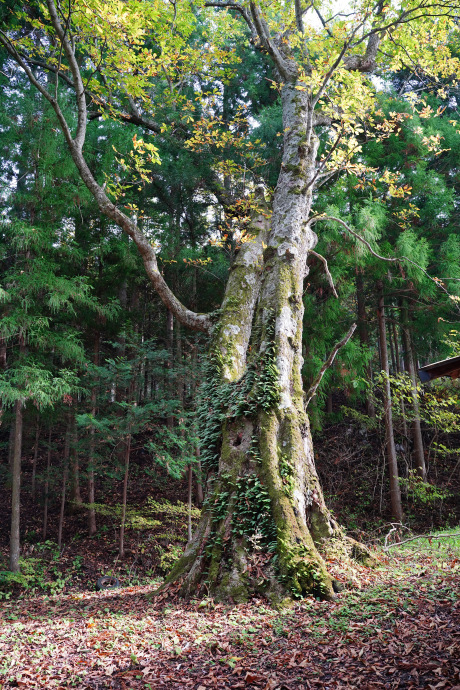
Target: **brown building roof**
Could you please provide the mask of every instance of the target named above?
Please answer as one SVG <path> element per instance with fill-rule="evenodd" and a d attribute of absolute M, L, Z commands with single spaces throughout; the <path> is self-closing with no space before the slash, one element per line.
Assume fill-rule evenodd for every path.
<path fill-rule="evenodd" d="M 449 376 L 453 379 L 460 377 L 460 356 L 450 358 L 421 367 L 418 371 L 419 376 L 422 383 L 444 376 Z"/>

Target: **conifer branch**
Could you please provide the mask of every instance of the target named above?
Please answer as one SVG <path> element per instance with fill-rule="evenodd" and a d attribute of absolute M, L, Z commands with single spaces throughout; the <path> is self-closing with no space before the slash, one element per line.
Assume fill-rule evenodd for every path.
<path fill-rule="evenodd" d="M 353 323 L 348 332 L 342 340 L 335 345 L 328 358 L 323 365 L 313 383 L 306 394 L 305 409 L 306 409 L 314 396 L 321 381 L 325 373 L 328 369 L 332 365 L 339 350 L 349 341 L 357 327 L 356 323 Z"/>

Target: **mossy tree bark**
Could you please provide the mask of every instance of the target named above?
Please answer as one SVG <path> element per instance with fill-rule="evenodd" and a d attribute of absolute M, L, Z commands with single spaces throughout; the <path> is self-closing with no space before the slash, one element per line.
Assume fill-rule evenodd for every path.
<path fill-rule="evenodd" d="M 87 92 L 75 46 L 71 15 L 64 26 L 54 0 L 45 0 L 54 41 L 58 41 L 75 91 L 77 126 L 72 130 L 57 100 L 37 78 L 28 59 L 5 34 L 0 35 L 0 42 L 55 111 L 72 157 L 82 179 L 103 213 L 133 240 L 142 258 L 148 276 L 167 309 L 186 327 L 208 333 L 211 338 L 208 375 L 200 414 L 202 437 L 201 459 L 208 476 L 208 496 L 198 530 L 168 580 L 180 582 L 183 593 L 194 592 L 200 582 L 217 596 L 244 599 L 253 591 L 300 595 L 311 591 L 327 598 L 334 594 L 323 556 L 331 543 L 365 555 L 367 551 L 345 538 L 327 510 L 315 468 L 308 420 L 304 407 L 301 373 L 302 361 L 303 281 L 307 273 L 307 255 L 317 242 L 310 215 L 313 189 L 323 175 L 330 175 L 317 160 L 318 142 L 314 126 L 331 124 L 331 114 L 315 111 L 336 69 L 370 72 L 375 69 L 378 47 L 386 32 L 383 2 L 375 5 L 369 31 L 359 40 L 353 27 L 320 84 L 308 83 L 312 69 L 306 52 L 296 38 L 294 51 L 289 46 L 289 31 L 270 28 L 259 3 L 229 3 L 209 0 L 204 4 L 238 13 L 248 25 L 253 45 L 268 55 L 282 95 L 284 137 L 283 159 L 270 215 L 265 209 L 253 221 L 254 240 L 243 245 L 231 269 L 224 301 L 218 316 L 195 313 L 182 304 L 170 289 L 158 267 L 155 248 L 133 218 L 126 215 L 94 177 L 83 152 L 88 116 Z M 136 114 L 122 117 L 160 135 L 163 127 L 141 114 L 144 104 Z M 301 3 L 295 3 L 297 32 L 304 33 Z M 363 55 L 356 52 L 361 41 L 367 41 Z M 391 25 L 409 21 L 410 12 Z M 332 110 L 340 120 L 339 110 Z"/>
<path fill-rule="evenodd" d="M 278 596 L 314 593 L 323 598 L 333 597 L 333 584 L 323 556 L 333 542 L 349 552 L 358 546 L 346 539 L 327 509 L 315 467 L 308 417 L 305 411 L 302 378 L 303 281 L 307 274 L 307 255 L 318 239 L 308 224 L 318 141 L 311 123 L 311 110 L 307 95 L 296 88 L 295 82 L 286 84 L 282 91 L 284 119 L 284 157 L 271 212 L 266 207 L 253 222 L 254 241 L 243 246 L 232 268 L 220 317 L 212 337 L 208 378 L 204 388 L 201 414 L 203 450 L 202 461 L 209 473 L 208 494 L 202 519 L 194 538 L 166 582 L 180 581 L 183 594 L 193 593 L 201 583 L 216 597 L 244 601 L 253 591 Z"/>

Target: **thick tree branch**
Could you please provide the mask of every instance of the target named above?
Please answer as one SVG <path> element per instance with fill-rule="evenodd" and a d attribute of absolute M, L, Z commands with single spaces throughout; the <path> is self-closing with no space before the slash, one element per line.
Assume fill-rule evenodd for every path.
<path fill-rule="evenodd" d="M 253 22 L 259 38 L 263 46 L 271 56 L 282 78 L 287 82 L 294 81 L 298 73 L 298 68 L 296 64 L 293 60 L 287 60 L 281 53 L 272 37 L 268 26 L 263 16 L 257 3 L 250 1 L 250 8 Z"/>
<path fill-rule="evenodd" d="M 314 112 L 313 119 L 313 126 L 330 126 L 333 121 L 332 116 L 328 115 L 320 110 Z"/>
<path fill-rule="evenodd" d="M 55 112 L 67 143 L 73 160 L 84 183 L 95 199 L 101 212 L 118 225 L 134 242 L 143 260 L 146 272 L 154 287 L 165 305 L 177 318 L 184 325 L 192 329 L 209 332 L 211 328 L 211 321 L 208 315 L 196 313 L 186 308 L 172 292 L 158 269 L 156 254 L 148 239 L 141 233 L 135 222 L 118 209 L 95 179 L 91 172 L 82 152 L 86 128 L 86 102 L 82 105 L 81 101 L 85 99 L 85 93 L 81 90 L 83 85 L 78 65 L 68 38 L 64 44 L 66 55 L 70 62 L 68 51 L 72 52 L 72 57 L 73 66 L 72 75 L 80 90 L 76 89 L 77 106 L 79 110 L 79 121 L 75 140 L 57 101 L 37 79 L 26 61 L 18 52 L 5 33 L 0 30 L 0 43 L 23 70 L 32 84 L 52 106 Z M 47 0 L 49 5 L 54 7 L 54 22 L 60 23 L 52 0 Z M 65 38 L 60 27 L 61 37 Z"/>
<path fill-rule="evenodd" d="M 86 96 L 82 78 L 78 63 L 72 46 L 67 33 L 67 28 L 63 28 L 59 19 L 56 6 L 53 0 L 47 0 L 47 5 L 52 25 L 60 41 L 69 64 L 70 69 L 75 87 L 78 119 L 76 133 L 73 141 L 78 150 L 82 150 L 86 135 L 87 117 Z M 70 23 L 70 16 L 68 20 Z"/>
<path fill-rule="evenodd" d="M 328 368 L 332 365 L 339 350 L 349 341 L 357 327 L 355 322 L 350 328 L 345 337 L 338 343 L 334 347 L 328 358 L 325 362 L 306 395 L 305 408 L 306 409 L 314 396 L 323 377 Z"/>
<path fill-rule="evenodd" d="M 205 7 L 211 7 L 234 10 L 240 14 L 244 19 L 250 30 L 253 39 L 257 39 L 257 33 L 256 29 L 246 8 L 238 3 L 228 2 L 223 1 L 221 2 L 218 1 L 214 2 L 210 1 L 205 3 Z"/>
<path fill-rule="evenodd" d="M 302 16 L 301 4 L 300 0 L 295 0 L 295 11 L 296 23 L 297 31 L 302 34 L 304 33 L 303 17 Z"/>

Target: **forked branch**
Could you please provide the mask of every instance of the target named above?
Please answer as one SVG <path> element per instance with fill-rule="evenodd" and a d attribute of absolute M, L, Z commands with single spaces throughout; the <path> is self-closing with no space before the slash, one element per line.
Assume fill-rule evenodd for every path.
<path fill-rule="evenodd" d="M 325 373 L 333 363 L 338 352 L 349 341 L 357 327 L 356 323 L 353 323 L 345 337 L 335 345 L 327 360 L 325 361 L 313 383 L 306 394 L 305 409 L 307 408 L 312 399 L 315 395 L 318 387 Z"/>

